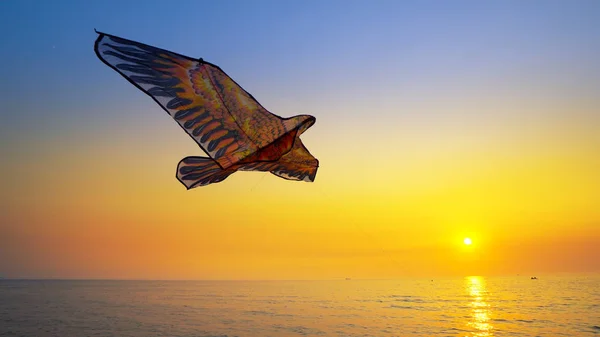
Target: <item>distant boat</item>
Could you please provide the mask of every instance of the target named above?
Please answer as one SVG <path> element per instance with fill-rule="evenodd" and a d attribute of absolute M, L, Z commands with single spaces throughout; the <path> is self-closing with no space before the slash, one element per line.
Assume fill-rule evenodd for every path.
<path fill-rule="evenodd" d="M 537 280 L 537 277 L 533 276 L 532 278 L 531 276 L 531 280 Z"/>
<path fill-rule="evenodd" d="M 344 279 L 347 280 L 347 281 L 352 279 L 350 278 L 347 277 L 347 278 Z"/>

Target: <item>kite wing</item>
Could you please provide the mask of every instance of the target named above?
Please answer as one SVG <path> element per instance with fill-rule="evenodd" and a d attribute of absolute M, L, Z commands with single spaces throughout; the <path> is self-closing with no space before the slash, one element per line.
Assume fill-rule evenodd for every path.
<path fill-rule="evenodd" d="M 125 77 L 130 82 L 150 96 L 179 123 L 179 124 L 221 168 L 226 169 L 270 144 L 288 131 L 283 119 L 271 113 L 264 108 L 247 92 L 236 83 L 218 67 L 201 59 L 197 60 L 165 50 L 99 32 L 95 45 L 96 54 L 102 61 Z"/>

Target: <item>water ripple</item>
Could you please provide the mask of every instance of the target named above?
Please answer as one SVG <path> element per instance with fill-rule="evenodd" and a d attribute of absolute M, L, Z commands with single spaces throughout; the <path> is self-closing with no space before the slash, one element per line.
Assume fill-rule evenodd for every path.
<path fill-rule="evenodd" d="M 543 282 L 532 282 L 527 278 L 467 278 L 436 280 L 435 284 L 421 280 L 383 281 L 244 282 L 84 281 L 0 281 L 0 336 L 73 337 L 88 336 L 150 337 L 167 336 L 179 337 L 328 336 L 446 336 L 453 337 L 514 336 L 532 336 L 549 337 L 600 334 L 597 311 L 600 277 L 576 278 L 545 277 Z"/>

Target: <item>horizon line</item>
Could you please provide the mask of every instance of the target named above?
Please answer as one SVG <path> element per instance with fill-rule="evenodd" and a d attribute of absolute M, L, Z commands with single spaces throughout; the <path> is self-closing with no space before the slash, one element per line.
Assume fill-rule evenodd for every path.
<path fill-rule="evenodd" d="M 600 275 L 600 271 L 590 272 L 553 272 L 535 273 L 530 275 L 526 274 L 494 275 L 466 275 L 460 276 L 456 275 L 452 276 L 433 276 L 429 277 L 421 276 L 405 276 L 386 278 L 353 278 L 349 277 L 314 279 L 212 279 L 174 278 L 170 279 L 152 278 L 69 278 L 59 277 L 55 278 L 47 277 L 34 278 L 24 277 L 4 277 L 0 276 L 0 281 L 145 281 L 182 282 L 250 282 L 295 281 L 299 282 L 304 281 L 390 281 L 406 279 L 427 279 L 431 280 L 440 279 L 458 278 L 479 277 L 491 278 L 506 277 L 519 277 L 528 278 L 540 275 L 552 276 L 567 275 Z"/>

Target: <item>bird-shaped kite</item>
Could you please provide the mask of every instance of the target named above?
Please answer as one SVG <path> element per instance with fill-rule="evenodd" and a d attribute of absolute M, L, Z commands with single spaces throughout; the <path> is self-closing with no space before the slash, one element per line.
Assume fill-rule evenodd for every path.
<path fill-rule="evenodd" d="M 186 157 L 178 163 L 176 178 L 189 189 L 222 181 L 236 171 L 267 171 L 283 178 L 293 180 L 314 181 L 318 167 L 318 160 L 312 156 L 302 143 L 299 136 L 316 122 L 315 116 L 301 115 L 289 118 L 282 118 L 271 113 L 263 107 L 247 92 L 217 66 L 201 59 L 197 59 L 100 32 L 95 43 L 95 52 L 102 61 L 122 75 L 131 83 L 154 99 L 199 145 L 210 157 Z"/>

